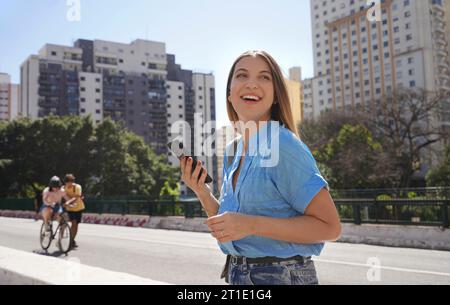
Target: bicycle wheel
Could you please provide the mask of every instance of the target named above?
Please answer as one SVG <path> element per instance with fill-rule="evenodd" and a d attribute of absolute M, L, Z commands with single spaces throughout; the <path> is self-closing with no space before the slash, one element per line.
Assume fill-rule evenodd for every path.
<path fill-rule="evenodd" d="M 52 240 L 53 233 L 51 224 L 49 224 L 50 226 L 50 231 L 47 231 L 45 227 L 45 222 L 43 222 L 43 223 L 40 230 L 40 243 L 43 250 L 48 250 L 49 246 L 50 247 Z"/>
<path fill-rule="evenodd" d="M 65 254 L 69 252 L 71 248 L 72 238 L 71 230 L 70 226 L 66 223 L 62 223 L 60 227 L 58 234 L 58 247 L 61 252 Z"/>

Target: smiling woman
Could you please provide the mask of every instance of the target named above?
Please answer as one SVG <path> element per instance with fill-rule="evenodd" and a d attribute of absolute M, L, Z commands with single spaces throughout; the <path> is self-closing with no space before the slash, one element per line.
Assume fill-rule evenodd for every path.
<path fill-rule="evenodd" d="M 283 76 L 278 65 L 270 55 L 263 51 L 249 51 L 238 57 L 231 69 L 227 84 L 227 107 L 229 119 L 241 136 L 227 146 L 224 158 L 228 163 L 224 162 L 222 191 L 218 201 L 205 184 L 206 170 L 198 163 L 195 170 L 191 175 L 192 163 L 191 158 L 181 160 L 182 179 L 197 195 L 210 218 L 206 222 L 227 258 L 223 274 L 226 281 L 234 285 L 293 285 L 318 284 L 315 266 L 310 257 L 320 255 L 326 241 L 332 241 L 339 238 L 341 231 L 340 219 L 328 190 L 328 184 L 321 175 L 309 149 L 299 138 L 293 121 L 289 98 Z M 267 152 L 277 156 L 276 162 L 270 164 L 266 163 Z M 202 168 L 204 174 L 198 178 Z M 236 155 L 231 154 L 236 149 Z"/>

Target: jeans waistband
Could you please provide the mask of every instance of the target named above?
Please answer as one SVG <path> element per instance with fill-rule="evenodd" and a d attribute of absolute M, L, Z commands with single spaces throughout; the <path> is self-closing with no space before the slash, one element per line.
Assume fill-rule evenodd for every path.
<path fill-rule="evenodd" d="M 236 265 L 249 264 L 265 264 L 278 263 L 290 261 L 297 261 L 301 263 L 307 261 L 312 258 L 310 257 L 297 256 L 286 258 L 270 257 L 252 258 L 233 256 L 232 255 L 230 259 L 232 264 Z"/>

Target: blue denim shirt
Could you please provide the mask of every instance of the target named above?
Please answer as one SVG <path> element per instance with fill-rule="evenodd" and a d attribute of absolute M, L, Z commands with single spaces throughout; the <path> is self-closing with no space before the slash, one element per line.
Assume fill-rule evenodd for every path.
<path fill-rule="evenodd" d="M 303 215 L 310 202 L 319 192 L 323 188 L 328 188 L 328 184 L 321 175 L 309 148 L 290 131 L 276 122 L 272 121 L 260 127 L 258 132 L 250 137 L 248 150 L 238 178 L 235 191 L 232 185 L 233 175 L 239 166 L 243 149 L 243 139 L 239 140 L 232 164 L 228 168 L 227 159 L 227 153 L 233 144 L 228 144 L 224 157 L 223 180 L 220 201 L 219 213 L 232 212 L 250 215 L 280 218 L 290 218 Z M 306 256 L 320 255 L 324 244 L 295 244 L 258 236 L 250 236 L 240 240 L 219 245 L 223 253 L 253 258 L 269 256 L 285 258 L 299 255 Z M 298 232 L 298 234 L 308 234 L 308 232 Z"/>

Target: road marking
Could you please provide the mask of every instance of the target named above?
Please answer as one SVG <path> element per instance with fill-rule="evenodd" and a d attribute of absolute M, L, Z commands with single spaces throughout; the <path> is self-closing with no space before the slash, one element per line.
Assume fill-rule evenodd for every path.
<path fill-rule="evenodd" d="M 443 276 L 450 277 L 450 273 L 437 272 L 433 271 L 422 270 L 412 269 L 393 267 L 385 266 L 381 266 L 378 268 L 385 270 L 397 271 L 402 272 L 412 273 L 416 273 L 432 275 Z M 366 264 L 360 263 L 356 263 L 341 261 L 329 260 L 318 258 L 314 258 L 312 259 L 316 262 L 320 262 L 336 264 L 354 266 L 368 268 L 374 268 L 374 267 Z"/>
<path fill-rule="evenodd" d="M 182 246 L 196 248 L 215 250 L 219 250 L 219 246 L 208 246 L 189 243 L 179 242 L 174 242 L 163 240 L 151 239 L 151 240 L 140 238 L 130 237 L 126 236 L 112 235 L 108 235 L 104 234 L 100 235 L 91 233 L 83 232 L 83 235 L 86 235 L 98 237 L 104 237 L 124 240 L 133 241 L 162 244 L 176 246 Z"/>

